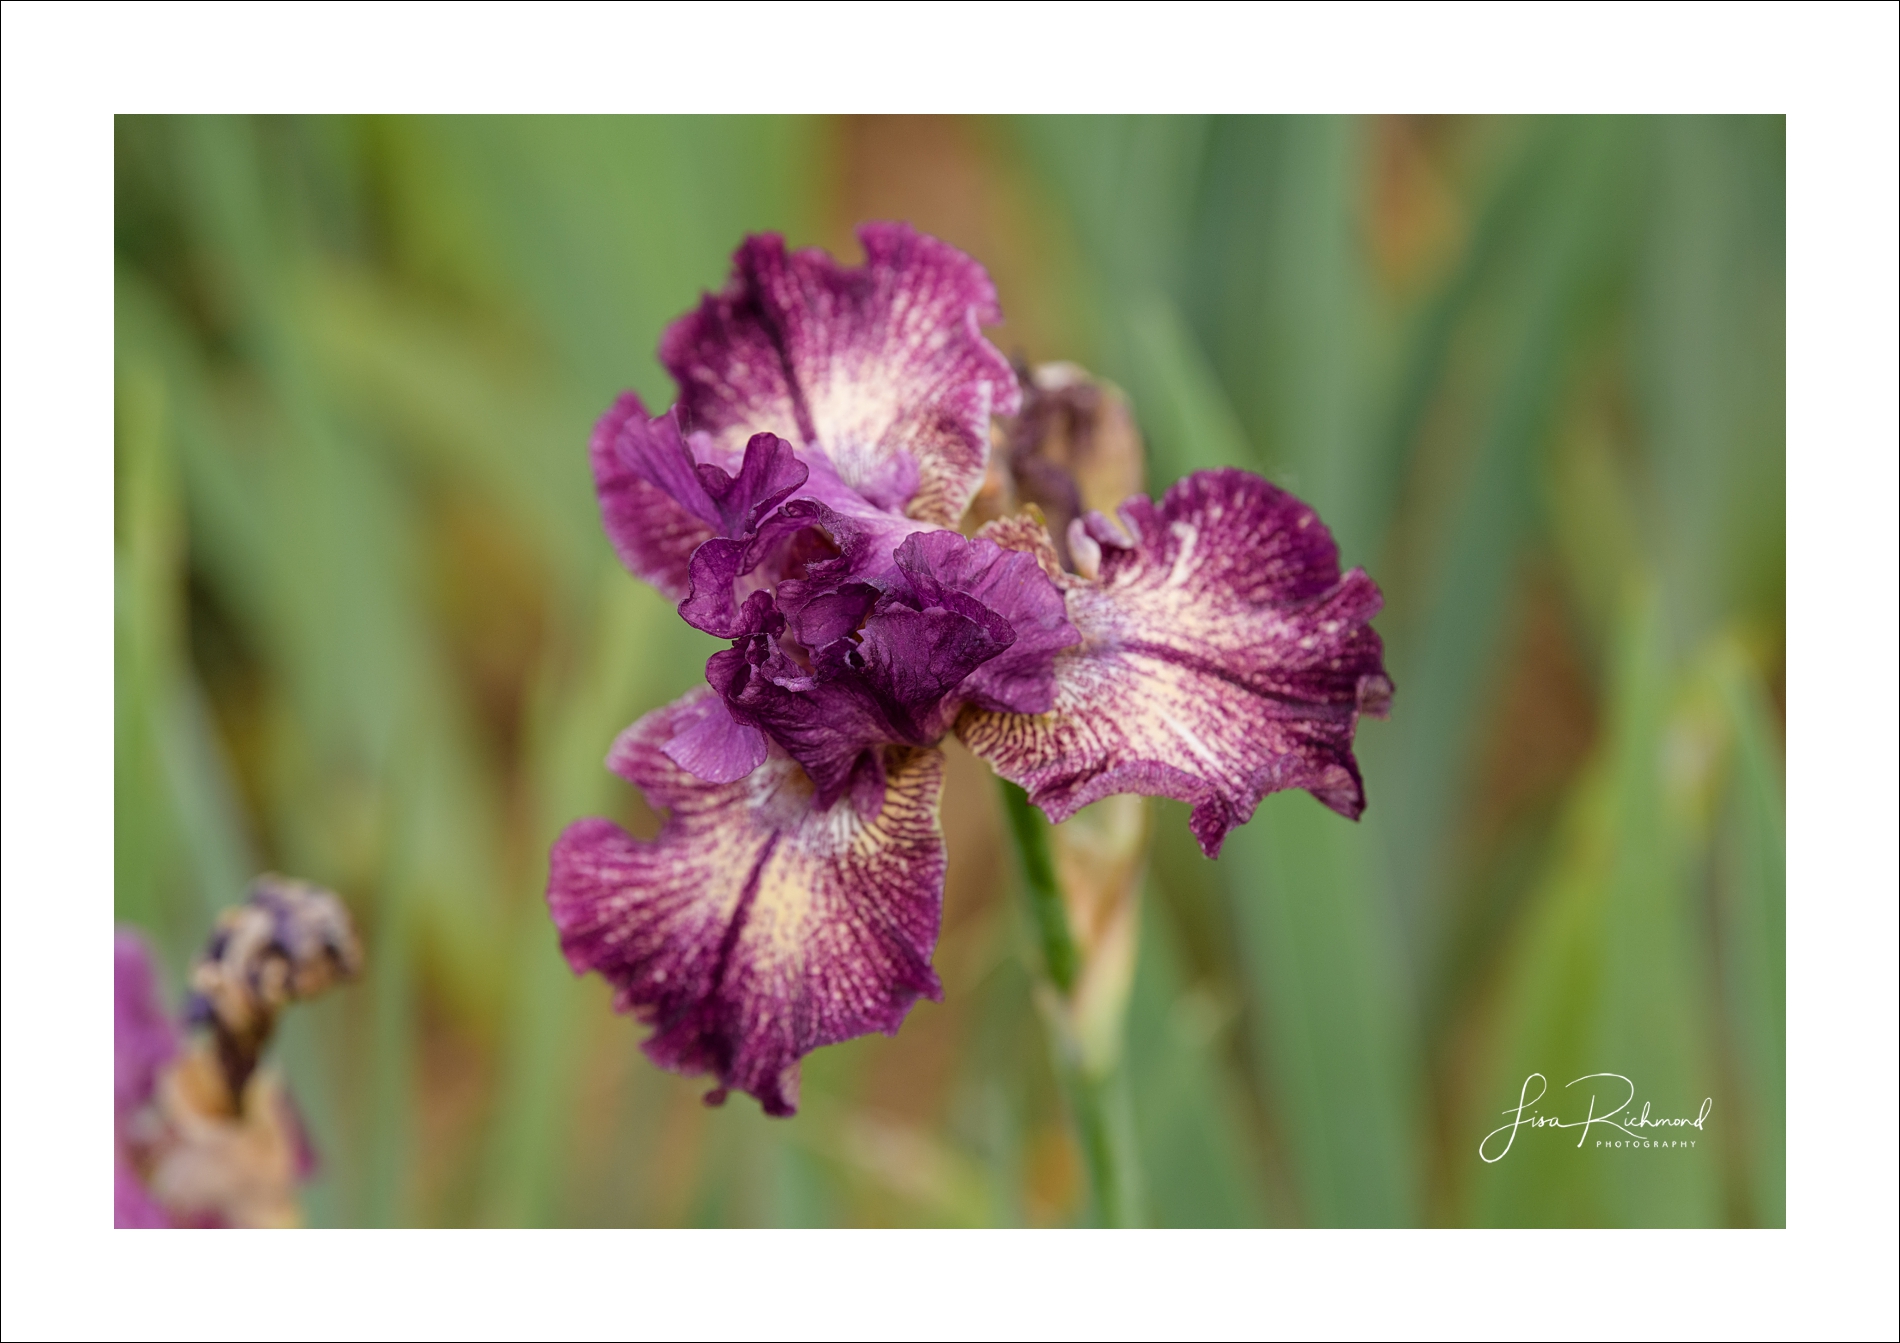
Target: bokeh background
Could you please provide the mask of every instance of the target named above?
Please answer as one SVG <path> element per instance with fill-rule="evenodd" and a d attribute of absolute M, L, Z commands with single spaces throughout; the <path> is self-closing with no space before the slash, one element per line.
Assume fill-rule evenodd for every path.
<path fill-rule="evenodd" d="M 1355 827 L 1301 795 L 1275 795 L 1209 864 L 1166 804 L 1147 892 L 1128 1058 L 1148 1219 L 1160 1225 L 1783 1225 L 1783 123 L 1778 119 L 117 119 L 115 913 L 161 948 L 173 997 L 213 914 L 266 867 L 331 884 L 351 902 L 369 950 L 365 981 L 288 1017 L 276 1049 L 323 1157 L 306 1209 L 316 1225 L 1068 1225 L 1088 1198 L 1031 993 L 1032 946 L 988 773 L 952 744 L 942 1005 L 919 1004 L 900 1033 L 826 1049 L 807 1059 L 802 1114 L 787 1123 L 651 1067 L 602 984 L 569 974 L 540 900 L 550 839 L 583 813 L 651 827 L 638 796 L 601 767 L 615 732 L 698 681 L 710 644 L 616 564 L 598 524 L 584 450 L 590 423 L 622 387 L 671 401 L 653 352 L 663 325 L 721 282 L 739 237 L 766 228 L 855 260 L 857 220 L 901 217 L 968 250 L 992 270 L 1008 320 L 990 335 L 1008 355 L 1076 359 L 1127 388 L 1150 446 L 1153 488 L 1205 465 L 1247 465 L 1306 497 L 1383 588 L 1393 716 L 1360 729 L 1370 810 Z M 1532 1070 L 1554 1083 L 1604 1069 L 1629 1075 L 1658 1114 L 1712 1113 L 1694 1152 L 1608 1154 L 1529 1132 L 1495 1165 L 1477 1154 Z"/>

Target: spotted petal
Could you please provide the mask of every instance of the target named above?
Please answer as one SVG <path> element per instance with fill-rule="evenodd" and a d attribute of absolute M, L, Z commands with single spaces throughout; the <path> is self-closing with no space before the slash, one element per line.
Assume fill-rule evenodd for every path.
<path fill-rule="evenodd" d="M 1382 717 L 1391 693 L 1378 636 L 1367 623 L 1382 605 L 1377 587 L 1358 569 L 1341 579 L 1334 542 L 1310 507 L 1245 471 L 1196 473 L 1176 484 L 1158 505 L 1139 495 L 1122 507 L 1120 526 L 1095 513 L 1082 530 L 1101 552 L 1095 578 L 1059 574 L 1046 532 L 1031 538 L 1019 519 L 985 531 L 1002 544 L 1033 548 L 1064 589 L 1069 619 L 1082 633 L 1081 643 L 1055 657 L 1055 707 L 1039 716 L 968 710 L 957 727 L 964 742 L 1058 821 L 1107 794 L 1132 792 L 1173 797 L 1194 804 L 1190 825 L 1207 854 L 1216 854 L 1227 831 L 1248 819 L 1266 792 L 1304 787 L 1335 811 L 1357 818 L 1365 800 L 1351 745 L 1361 711 Z"/>
<path fill-rule="evenodd" d="M 943 759 L 936 751 L 894 750 L 887 756 L 884 789 L 874 810 L 849 793 L 821 811 L 805 774 L 778 750 L 746 778 L 722 785 L 704 783 L 674 763 L 663 749 L 695 720 L 708 691 L 698 690 L 640 720 L 617 741 L 608 763 L 670 814 L 656 840 L 640 841 L 604 819 L 581 820 L 567 828 L 553 849 L 548 901 L 569 963 L 578 974 L 596 970 L 615 986 L 617 1010 L 634 1011 L 656 1028 L 644 1047 L 653 1060 L 678 1072 L 715 1074 L 720 1087 L 749 1091 L 770 1115 L 796 1110 L 799 1057 L 820 1046 L 877 1030 L 893 1034 L 918 996 L 941 997 L 929 960 L 938 931 L 945 857 L 937 818 Z"/>
<path fill-rule="evenodd" d="M 751 236 L 735 255 L 733 275 L 726 289 L 668 328 L 660 357 L 680 385 L 683 423 L 733 452 L 759 431 L 779 434 L 826 455 L 843 483 L 872 503 L 939 526 L 954 526 L 981 482 L 988 456 L 990 415 L 1014 413 L 1020 396 L 1009 362 L 980 334 L 980 326 L 1001 320 L 993 285 L 980 265 L 954 248 L 900 224 L 866 224 L 857 233 L 867 254 L 863 266 L 848 269 L 814 248 L 788 254 L 780 236 Z"/>

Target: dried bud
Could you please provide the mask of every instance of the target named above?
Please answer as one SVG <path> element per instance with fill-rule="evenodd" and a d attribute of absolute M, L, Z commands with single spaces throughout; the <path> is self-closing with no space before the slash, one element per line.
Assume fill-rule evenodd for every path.
<path fill-rule="evenodd" d="M 359 972 L 362 954 L 345 907 L 334 894 L 308 884 L 268 874 L 255 881 L 245 904 L 224 910 L 191 974 L 187 1024 L 203 1028 L 177 1053 L 140 942 L 121 937 L 117 950 L 115 1054 L 117 1063 L 115 1221 L 119 1225 L 272 1227 L 298 1224 L 297 1187 L 315 1168 L 315 1157 L 280 1078 L 256 1065 L 279 1012 L 292 1001 L 310 998 Z"/>
<path fill-rule="evenodd" d="M 222 911 L 206 948 L 192 968 L 187 1019 L 190 1024 L 210 1026 L 216 1037 L 230 1098 L 241 1096 L 279 1011 L 290 1002 L 313 997 L 359 972 L 362 954 L 346 908 L 333 893 L 311 884 L 267 873 L 254 882 L 246 903 Z"/>
<path fill-rule="evenodd" d="M 146 1152 L 149 1192 L 183 1224 L 259 1228 L 296 1226 L 301 1219 L 295 1187 L 314 1165 L 310 1150 L 287 1094 L 272 1070 L 257 1071 L 245 1083 L 236 1112 L 231 1109 L 221 1062 L 202 1038 L 159 1080 L 155 1112 L 163 1127 Z"/>
<path fill-rule="evenodd" d="M 1070 523 L 1091 510 L 1111 515 L 1124 500 L 1144 489 L 1144 456 L 1140 435 L 1126 397 L 1114 384 L 1094 380 L 1084 369 L 1072 363 L 1051 363 L 1017 371 L 1024 395 L 1020 415 L 996 422 L 992 475 L 978 495 L 977 510 L 994 508 L 998 517 L 1028 503 L 1041 508 L 1065 568 L 1076 565 L 1069 549 Z"/>

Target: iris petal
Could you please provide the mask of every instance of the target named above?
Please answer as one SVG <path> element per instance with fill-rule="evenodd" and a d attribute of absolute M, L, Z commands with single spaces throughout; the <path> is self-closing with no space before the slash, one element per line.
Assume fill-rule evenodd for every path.
<path fill-rule="evenodd" d="M 1095 513 L 1085 527 L 1101 553 L 1096 579 L 1059 574 L 1047 532 L 1016 519 L 984 530 L 1002 544 L 1031 550 L 1065 590 L 1068 618 L 1081 631 L 1081 642 L 1054 659 L 1054 707 L 1038 716 L 968 710 L 957 725 L 964 742 L 1058 821 L 1105 795 L 1132 792 L 1174 797 L 1192 804 L 1191 829 L 1211 858 L 1229 830 L 1248 819 L 1266 792 L 1303 787 L 1342 815 L 1358 817 L 1365 803 L 1351 745 L 1361 712 L 1383 716 L 1391 693 L 1378 636 L 1367 623 L 1382 605 L 1378 588 L 1358 569 L 1341 578 L 1333 539 L 1310 508 L 1262 479 L 1237 470 L 1196 473 L 1176 484 L 1159 504 L 1138 496 L 1122 507 L 1120 525 Z"/>
<path fill-rule="evenodd" d="M 1062 594 L 1032 556 L 1003 547 L 985 536 L 967 540 L 952 531 L 918 533 L 906 539 L 895 553 L 896 563 L 921 607 L 949 605 L 953 598 L 976 601 L 1008 622 L 1014 636 L 1007 649 L 975 670 L 961 688 L 961 695 L 985 709 L 1022 713 L 1046 712 L 1054 703 L 1053 661 L 1056 653 L 1077 643 L 1080 636 L 1067 617 Z"/>
<path fill-rule="evenodd" d="M 785 624 L 775 613 L 771 626 L 708 659 L 707 681 L 722 694 L 734 719 L 760 728 L 804 769 L 817 789 L 817 806 L 828 807 L 866 770 L 880 772 L 884 746 L 932 746 L 949 729 L 954 712 L 952 693 L 972 671 L 1007 648 L 1012 635 L 1008 622 L 971 601 L 969 613 L 936 608 L 924 612 L 881 601 L 858 637 L 837 640 L 815 654 L 809 669 L 790 659 L 776 641 Z"/>
<path fill-rule="evenodd" d="M 787 254 L 782 238 L 769 234 L 750 237 L 736 254 L 728 287 L 668 328 L 660 357 L 680 385 L 683 424 L 734 452 L 758 431 L 779 434 L 825 454 L 843 484 L 874 505 L 940 526 L 954 526 L 981 482 L 988 456 L 990 415 L 1014 413 L 1021 397 L 1009 362 L 981 336 L 980 326 L 1001 321 L 994 288 L 981 265 L 954 248 L 900 224 L 866 224 L 858 232 L 867 260 L 849 269 L 815 248 Z"/>
<path fill-rule="evenodd" d="M 140 936 L 122 930 L 115 934 L 115 1111 L 122 1117 L 153 1097 L 158 1070 L 176 1054 L 178 1046 L 176 1032 L 161 1003 L 152 958 Z"/>
<path fill-rule="evenodd" d="M 720 784 L 735 782 L 745 777 L 766 760 L 767 750 L 765 737 L 757 728 L 736 722 L 718 696 L 702 696 L 689 714 L 683 715 L 678 731 L 661 746 L 666 756 L 704 782 Z"/>
<path fill-rule="evenodd" d="M 633 1011 L 656 1028 L 644 1047 L 655 1061 L 678 1072 L 715 1074 L 719 1087 L 749 1091 L 769 1114 L 791 1114 L 797 1105 L 798 1060 L 812 1049 L 877 1030 L 893 1034 L 918 996 L 942 996 L 929 962 L 939 927 L 945 855 L 937 817 L 943 760 L 936 751 L 899 749 L 886 754 L 882 793 L 872 808 L 853 790 L 821 809 L 805 773 L 779 751 L 737 783 L 708 784 L 676 765 L 663 748 L 694 722 L 710 692 L 700 689 L 640 720 L 617 741 L 608 763 L 669 815 L 657 839 L 640 841 L 606 820 L 587 819 L 571 825 L 554 845 L 548 900 L 564 952 L 577 974 L 596 970 L 615 986 L 618 1010 Z"/>
<path fill-rule="evenodd" d="M 689 565 L 696 548 L 716 534 L 710 520 L 695 514 L 666 489 L 648 479 L 619 447 L 622 437 L 633 425 L 645 430 L 651 421 L 637 393 L 623 393 L 597 423 L 590 441 L 590 457 L 604 528 L 618 557 L 629 570 L 677 603 L 691 588 Z M 682 480 L 692 477 L 683 469 Z"/>

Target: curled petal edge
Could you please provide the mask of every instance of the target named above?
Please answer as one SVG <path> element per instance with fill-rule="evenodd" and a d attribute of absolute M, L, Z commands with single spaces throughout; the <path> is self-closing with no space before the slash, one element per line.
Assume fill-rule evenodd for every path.
<path fill-rule="evenodd" d="M 1207 855 L 1215 857 L 1227 832 L 1248 819 L 1267 792 L 1301 787 L 1349 819 L 1364 811 L 1364 786 L 1351 748 L 1360 715 L 1384 716 L 1391 694 L 1378 636 L 1368 623 L 1382 605 L 1378 589 L 1360 569 L 1341 577 L 1331 536 L 1308 506 L 1249 472 L 1200 472 L 1177 483 L 1158 504 L 1138 495 L 1123 506 L 1118 524 L 1095 513 L 1086 520 L 1086 534 L 1100 549 L 1094 578 L 1061 572 L 1047 531 L 1034 519 L 1014 518 L 991 524 L 980 535 L 1033 554 L 1064 592 L 1069 617 L 1082 641 L 1055 658 L 1055 705 L 1040 716 L 967 710 L 957 722 L 961 739 L 1059 822 L 1102 796 L 1130 792 L 1173 797 L 1193 805 L 1190 827 Z"/>
<path fill-rule="evenodd" d="M 664 753 L 711 691 L 698 690 L 640 720 L 618 740 L 608 762 L 669 816 L 655 840 L 638 840 L 605 819 L 578 820 L 563 833 L 552 849 L 548 901 L 566 956 L 575 973 L 598 972 L 614 986 L 616 1010 L 633 1012 L 655 1028 L 643 1047 L 655 1062 L 674 1071 L 715 1075 L 714 1101 L 729 1088 L 752 1093 L 769 1115 L 790 1115 L 797 1107 L 799 1058 L 813 1049 L 873 1031 L 894 1033 L 918 997 L 941 998 L 941 986 L 929 963 L 939 927 L 944 866 L 943 840 L 937 817 L 943 777 L 940 752 L 890 749 L 874 816 L 852 792 L 819 810 L 804 772 L 777 750 L 745 779 L 710 785 L 680 767 Z"/>

